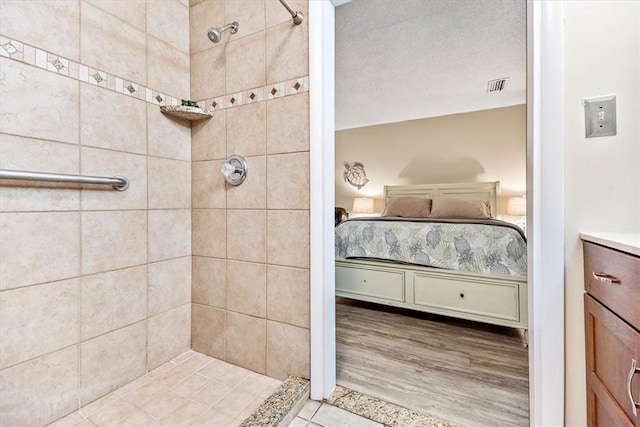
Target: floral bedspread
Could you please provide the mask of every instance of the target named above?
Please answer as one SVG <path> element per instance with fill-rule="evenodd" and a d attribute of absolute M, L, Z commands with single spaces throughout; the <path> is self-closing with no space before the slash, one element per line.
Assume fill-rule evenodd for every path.
<path fill-rule="evenodd" d="M 497 220 L 429 220 L 377 218 L 351 219 L 339 224 L 335 230 L 335 254 L 337 259 L 360 258 L 368 258 L 401 262 L 439 268 L 511 277 L 526 278 L 527 272 L 527 245 L 521 230 L 512 224 Z"/>

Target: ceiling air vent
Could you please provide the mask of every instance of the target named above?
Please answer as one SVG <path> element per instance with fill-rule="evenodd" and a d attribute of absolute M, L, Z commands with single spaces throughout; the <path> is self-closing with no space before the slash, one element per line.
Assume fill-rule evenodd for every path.
<path fill-rule="evenodd" d="M 506 88 L 509 77 L 505 78 L 503 78 L 489 81 L 488 83 L 487 90 L 488 93 L 494 92 L 498 92 L 502 91 Z"/>

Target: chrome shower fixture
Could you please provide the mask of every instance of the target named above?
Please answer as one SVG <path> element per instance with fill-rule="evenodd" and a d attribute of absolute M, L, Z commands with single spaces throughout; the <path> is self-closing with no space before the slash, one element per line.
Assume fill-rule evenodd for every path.
<path fill-rule="evenodd" d="M 301 12 L 297 11 L 289 4 L 288 0 L 280 0 L 280 2 L 291 15 L 293 19 L 293 21 L 295 25 L 299 25 L 303 22 L 304 18 L 304 14 Z"/>
<path fill-rule="evenodd" d="M 230 24 L 225 25 L 221 27 L 214 28 L 208 29 L 208 37 L 212 42 L 217 43 L 220 41 L 223 32 L 230 29 L 232 34 L 237 33 L 239 25 L 238 22 L 235 21 Z"/>

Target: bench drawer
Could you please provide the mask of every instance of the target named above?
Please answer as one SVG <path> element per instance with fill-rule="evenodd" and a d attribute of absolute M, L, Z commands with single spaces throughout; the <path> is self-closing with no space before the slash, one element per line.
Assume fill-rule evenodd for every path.
<path fill-rule="evenodd" d="M 519 322 L 521 315 L 519 307 L 520 291 L 517 283 L 512 284 L 471 281 L 467 282 L 461 281 L 453 282 L 444 277 L 418 274 L 414 274 L 414 301 L 416 305 L 421 305 L 449 311 L 453 311 L 471 314 L 477 316 L 483 316 Z"/>
<path fill-rule="evenodd" d="M 336 293 L 362 295 L 369 297 L 399 302 L 405 302 L 404 272 L 400 272 L 381 269 L 365 268 L 362 267 L 354 268 L 343 266 L 336 266 Z"/>

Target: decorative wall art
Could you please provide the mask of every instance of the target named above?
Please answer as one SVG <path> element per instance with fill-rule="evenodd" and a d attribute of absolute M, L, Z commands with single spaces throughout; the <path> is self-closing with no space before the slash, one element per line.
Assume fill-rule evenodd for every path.
<path fill-rule="evenodd" d="M 358 190 L 365 186 L 369 181 L 366 177 L 366 173 L 364 169 L 364 165 L 359 162 L 344 162 L 345 169 L 344 174 L 344 180 L 353 186 L 355 186 Z"/>

